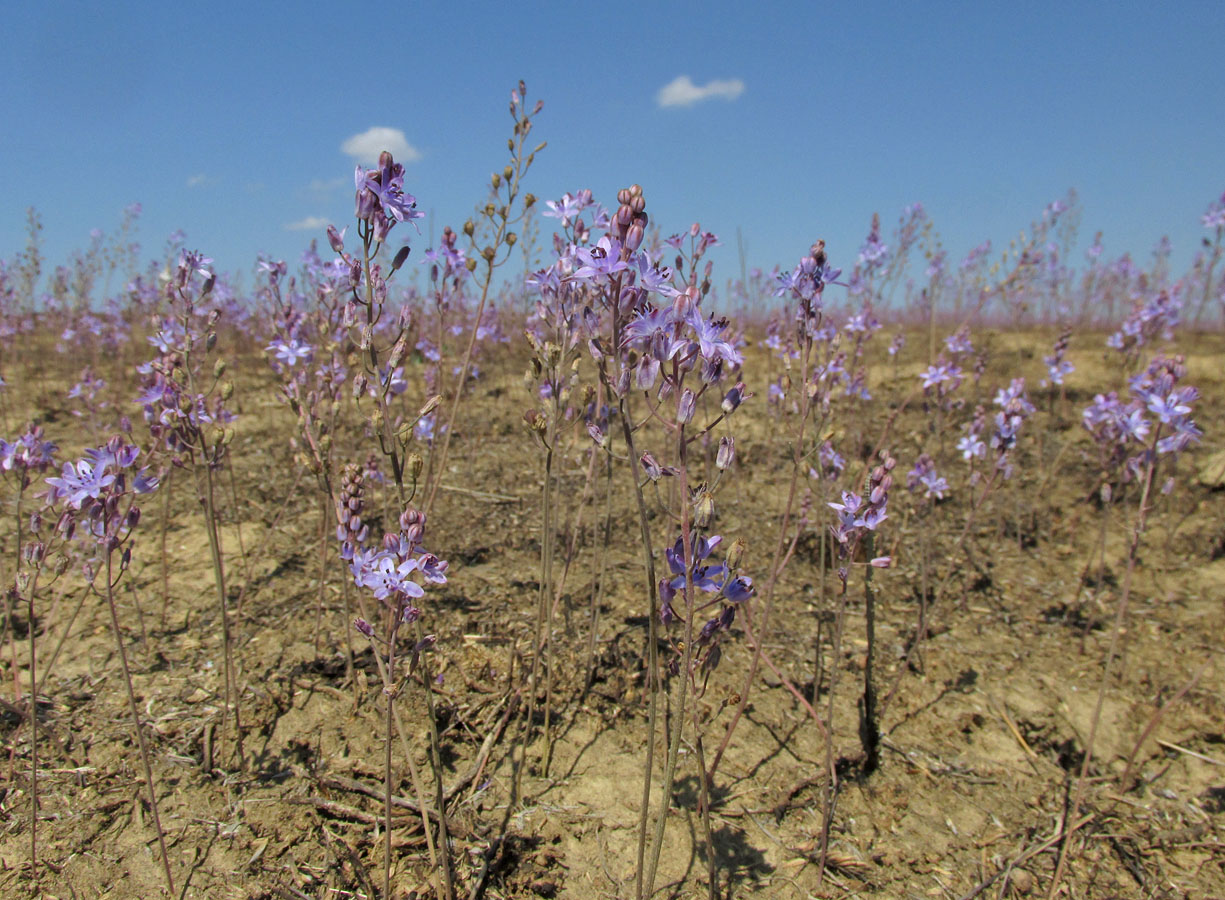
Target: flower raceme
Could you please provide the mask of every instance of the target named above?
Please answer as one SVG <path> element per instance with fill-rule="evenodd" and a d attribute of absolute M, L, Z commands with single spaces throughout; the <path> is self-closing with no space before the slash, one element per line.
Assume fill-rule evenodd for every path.
<path fill-rule="evenodd" d="M 840 556 L 850 556 L 852 548 L 865 532 L 875 531 L 887 517 L 888 496 L 893 484 L 892 470 L 897 462 L 886 452 L 882 452 L 881 463 L 872 469 L 863 494 L 847 491 L 842 492 L 841 503 L 829 502 L 828 506 L 838 513 L 838 521 L 830 527 L 834 538 L 839 542 Z"/>
<path fill-rule="evenodd" d="M 448 562 L 422 549 L 425 521 L 421 513 L 411 507 L 400 516 L 400 531 L 386 534 L 379 545 L 369 547 L 364 544 L 370 528 L 361 522 L 362 500 L 361 484 L 363 476 L 356 466 L 347 466 L 344 472 L 341 499 L 338 503 L 338 536 L 342 545 L 342 557 L 348 560 L 355 585 L 371 591 L 374 597 L 394 611 L 399 619 L 406 623 L 414 621 L 421 613 L 411 602 L 424 596 L 424 584 L 446 584 Z"/>
<path fill-rule="evenodd" d="M 914 467 L 907 474 L 907 487 L 912 491 L 917 491 L 921 486 L 925 491 L 924 496 L 927 500 L 931 498 L 944 499 L 949 487 L 946 479 L 938 474 L 934 461 L 928 453 L 922 453 L 917 459 Z"/>
<path fill-rule="evenodd" d="M 43 471 L 54 464 L 54 456 L 58 448 L 54 442 L 44 439 L 42 426 L 31 424 L 25 433 L 12 442 L 0 440 L 0 472 L 16 471 L 22 473 L 30 470 Z"/>
<path fill-rule="evenodd" d="M 718 615 L 706 622 L 695 641 L 699 646 L 711 643 L 717 634 L 728 631 L 735 619 L 735 607 L 748 601 L 756 594 L 752 579 L 747 576 L 733 574 L 743 553 L 743 541 L 734 541 L 726 562 L 710 563 L 706 562 L 723 541 L 720 535 L 705 537 L 695 533 L 690 540 L 691 567 L 686 571 L 683 539 L 678 537 L 673 547 L 665 549 L 665 555 L 673 577 L 661 579 L 659 585 L 660 607 L 659 613 L 661 623 L 666 626 L 672 624 L 678 616 L 673 604 L 678 593 L 683 593 L 687 585 L 717 596 L 700 608 L 722 601 L 726 604 Z"/>
<path fill-rule="evenodd" d="M 71 508 L 87 512 L 109 499 L 126 493 L 141 494 L 150 492 L 158 486 L 158 478 L 149 474 L 147 467 L 135 470 L 134 465 L 139 453 L 139 448 L 129 444 L 121 437 L 115 436 L 103 447 L 86 450 L 82 460 L 64 463 L 60 476 L 46 479 L 52 490 L 49 497 L 52 501 L 64 500 Z"/>
<path fill-rule="evenodd" d="M 45 479 L 50 487 L 47 497 L 49 503 L 64 502 L 69 510 L 76 511 L 84 518 L 84 532 L 105 541 L 110 549 L 120 545 L 136 526 L 140 518 L 140 510 L 132 502 L 136 496 L 151 492 L 159 486 L 158 478 L 150 474 L 147 467 L 137 468 L 135 464 L 140 451 L 121 436 L 115 436 L 102 447 L 87 449 L 82 459 L 64 464 L 60 475 Z"/>
<path fill-rule="evenodd" d="M 1131 400 L 1123 402 L 1116 392 L 1096 395 L 1092 403 L 1082 411 L 1082 423 L 1098 445 L 1103 468 L 1109 471 L 1127 461 L 1124 477 L 1138 472 L 1148 451 L 1144 450 L 1128 458 L 1133 444 L 1146 444 L 1155 427 L 1161 431 L 1153 448 L 1157 455 L 1178 454 L 1200 439 L 1202 432 L 1191 417 L 1193 402 L 1200 396 L 1194 387 L 1177 383 L 1187 374 L 1184 358 L 1157 356 L 1146 369 L 1130 381 Z M 1146 416 L 1146 412 L 1157 418 L 1155 423 Z"/>
<path fill-rule="evenodd" d="M 357 165 L 354 173 L 355 193 L 355 216 L 373 225 L 375 240 L 381 243 L 385 241 L 388 234 L 395 224 L 420 218 L 425 215 L 416 209 L 416 198 L 403 190 L 404 169 L 402 164 L 395 163 L 391 153 L 382 151 L 377 168 L 366 170 Z M 329 240 L 334 249 L 338 243 L 343 247 L 340 236 L 329 233 Z"/>

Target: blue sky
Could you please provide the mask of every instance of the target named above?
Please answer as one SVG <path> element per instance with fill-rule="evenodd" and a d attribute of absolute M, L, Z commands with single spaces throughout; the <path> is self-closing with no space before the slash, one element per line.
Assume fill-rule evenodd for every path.
<path fill-rule="evenodd" d="M 1225 188 L 1224 3 L 1053 3 L 875 4 L 622 3 L 588 8 L 566 4 L 444 4 L 78 3 L 19 4 L 6 14 L 0 153 L 0 257 L 9 258 L 24 245 L 25 207 L 42 212 L 46 255 L 57 263 L 88 242 L 91 228 L 113 231 L 128 203 L 144 205 L 138 236 L 150 256 L 176 228 L 224 270 L 249 272 L 258 252 L 295 262 L 321 222 L 351 220 L 353 159 L 344 143 L 376 127 L 398 129 L 418 157 L 407 165 L 406 185 L 440 228 L 461 225 L 506 159 L 508 92 L 520 77 L 545 105 L 534 134 L 549 142 L 525 186 L 544 200 L 585 187 L 608 204 L 630 182 L 642 183 L 652 219 L 668 234 L 698 221 L 725 241 L 714 253 L 716 284 L 739 274 L 735 230 L 743 232 L 749 266 L 791 265 L 816 236 L 826 239 L 834 264 L 851 264 L 875 210 L 889 230 L 906 204 L 923 202 L 954 260 L 987 237 L 1001 250 L 1053 200 L 1076 187 L 1083 206 L 1080 248 L 1102 229 L 1109 257 L 1129 250 L 1144 262 L 1163 233 L 1173 241 L 1175 272 L 1185 267 L 1203 233 L 1199 215 Z M 429 226 L 423 224 L 416 251 L 428 245 Z"/>

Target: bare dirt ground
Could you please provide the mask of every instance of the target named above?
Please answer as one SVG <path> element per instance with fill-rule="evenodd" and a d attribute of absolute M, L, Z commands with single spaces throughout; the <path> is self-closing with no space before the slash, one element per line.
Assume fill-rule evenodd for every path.
<path fill-rule="evenodd" d="M 711 811 L 723 897 L 1044 897 L 1097 697 L 1138 496 L 1132 490 L 1110 504 L 1103 566 L 1097 552 L 1102 510 L 1094 495 L 1095 470 L 1078 414 L 1095 392 L 1126 386 L 1096 339 L 1077 337 L 1072 356 L 1079 368 L 1052 416 L 1037 384 L 1050 334 L 994 334 L 992 364 L 973 395 L 984 404 L 1014 374 L 1026 374 L 1041 411 L 1022 438 L 1021 466 L 978 517 L 964 549 L 958 543 L 967 504 L 954 431 L 936 435 L 921 402 L 904 411 L 889 442 L 902 471 L 942 442 L 953 496 L 924 514 L 899 486 L 881 535 L 896 564 L 875 574 L 880 693 L 897 690 L 884 709 L 882 766 L 867 778 L 847 764 L 837 796 L 826 872 L 818 873 L 826 742 L 802 705 L 765 666 L 715 781 Z M 329 526 L 320 565 L 320 491 L 293 461 L 293 418 L 275 396 L 276 379 L 254 358 L 240 366 L 232 484 L 225 475 L 224 541 L 234 606 L 245 763 L 238 765 L 220 715 L 224 696 L 218 613 L 202 520 L 183 470 L 169 486 L 166 573 L 159 554 L 164 495 L 150 499 L 120 601 L 175 876 L 185 898 L 371 898 L 381 895 L 384 731 L 379 673 L 350 622 L 357 608 Z M 451 563 L 449 583 L 426 593 L 425 617 L 438 639 L 433 655 L 459 897 L 632 897 L 646 727 L 642 659 L 646 605 L 628 477 L 617 462 L 606 580 L 598 605 L 596 675 L 586 688 L 589 610 L 604 533 L 602 499 L 582 498 L 589 443 L 580 426 L 562 461 L 567 506 L 558 533 L 577 548 L 560 593 L 555 741 L 546 773 L 540 736 L 528 748 L 520 803 L 508 807 L 523 710 L 517 690 L 530 648 L 539 575 L 541 457 L 523 428 L 522 358 L 489 359 L 461 420 L 426 544 Z M 1064 896 L 1225 898 L 1225 495 L 1220 474 L 1225 408 L 1224 341 L 1184 339 L 1204 442 L 1179 461 L 1174 492 L 1157 500 L 1138 560 L 1118 677 L 1107 692 L 1079 829 L 1071 835 Z M 4 770 L 0 790 L 0 897 L 162 897 L 160 863 L 106 605 L 67 576 L 42 598 L 34 625 L 43 661 L 64 645 L 39 693 L 39 890 L 29 879 L 30 729 L 20 706 L 0 707 Z M 775 666 L 826 714 L 834 682 L 834 758 L 854 759 L 865 650 L 862 589 L 853 585 L 841 655 L 833 657 L 830 621 L 837 579 L 821 573 L 820 525 L 814 523 L 781 580 L 764 644 Z M 758 394 L 732 422 L 740 453 L 734 478 L 720 498 L 718 532 L 746 539 L 764 571 L 777 540 L 789 455 L 764 398 L 765 350 L 753 349 L 745 368 Z M 7 372 L 6 437 L 35 415 L 67 455 L 91 443 L 64 399 L 79 362 L 60 358 L 54 367 Z M 709 897 L 695 762 L 684 752 L 658 880 L 660 896 Z M 873 444 L 888 413 L 915 384 L 918 359 L 873 371 L 874 403 L 845 418 L 835 441 L 850 460 Z M 434 897 L 420 819 L 400 807 L 393 834 L 396 897 Z M 751 647 L 739 626 L 701 702 L 711 718 L 706 742 L 716 745 L 747 670 Z M 408 689 L 399 700 L 418 766 L 428 771 L 421 691 Z M 903 668 L 925 584 L 931 601 L 929 638 Z M 415 796 L 396 741 L 397 795 Z M 13 621 L 20 649 L 32 624 L 20 612 Z M 351 459 L 362 462 L 368 449 L 354 434 Z M 1136 783 L 1119 783 L 1130 759 Z M 656 541 L 671 540 L 660 515 Z"/>

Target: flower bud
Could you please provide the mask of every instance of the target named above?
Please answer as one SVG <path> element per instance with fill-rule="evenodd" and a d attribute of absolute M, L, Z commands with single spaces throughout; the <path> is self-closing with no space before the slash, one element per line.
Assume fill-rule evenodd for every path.
<path fill-rule="evenodd" d="M 730 414 L 735 411 L 743 401 L 745 387 L 742 381 L 729 390 L 723 399 L 721 404 L 721 408 L 725 414 Z"/>
<path fill-rule="evenodd" d="M 644 237 L 644 229 L 639 223 L 634 223 L 629 228 L 626 236 L 625 247 L 632 252 L 637 251 L 641 245 Z"/>
<path fill-rule="evenodd" d="M 743 556 L 747 548 L 747 543 L 741 538 L 737 538 L 730 546 L 726 558 L 726 562 L 729 570 L 735 570 L 740 566 Z"/>
<path fill-rule="evenodd" d="M 678 424 L 688 424 L 693 418 L 696 407 L 696 397 L 691 389 L 686 388 L 682 393 L 678 402 L 677 417 Z"/>
<path fill-rule="evenodd" d="M 696 527 L 704 529 L 708 527 L 715 513 L 715 507 L 713 497 L 704 486 L 699 489 L 694 506 L 694 523 Z"/>
<path fill-rule="evenodd" d="M 393 260 L 390 272 L 394 272 L 401 268 L 408 258 L 411 248 L 406 243 L 397 252 Z"/>
<path fill-rule="evenodd" d="M 374 635 L 373 626 L 368 622 L 361 618 L 356 618 L 354 621 L 354 626 L 356 630 L 368 639 L 372 639 Z"/>
<path fill-rule="evenodd" d="M 606 447 L 608 438 L 606 434 L 602 431 L 599 425 L 592 421 L 588 421 L 586 424 L 587 431 L 592 440 L 600 447 Z"/>
<path fill-rule="evenodd" d="M 367 221 L 373 216 L 376 206 L 376 198 L 372 191 L 363 188 L 355 194 L 355 217 L 359 219 Z"/>
<path fill-rule="evenodd" d="M 618 379 L 613 389 L 616 397 L 623 397 L 629 392 L 630 386 L 630 378 L 631 374 L 629 368 L 622 368 L 618 376 Z"/>
<path fill-rule="evenodd" d="M 640 463 L 648 478 L 653 482 L 657 482 L 664 473 L 662 468 L 653 455 L 649 452 L 644 452 L 641 456 Z"/>
<path fill-rule="evenodd" d="M 529 429 L 538 437 L 543 438 L 547 431 L 547 421 L 543 415 L 536 409 L 529 409 L 523 414 L 523 418 Z"/>
<path fill-rule="evenodd" d="M 328 225 L 327 230 L 327 235 L 328 241 L 332 249 L 338 254 L 344 255 L 343 235 L 337 231 L 334 225 Z"/>

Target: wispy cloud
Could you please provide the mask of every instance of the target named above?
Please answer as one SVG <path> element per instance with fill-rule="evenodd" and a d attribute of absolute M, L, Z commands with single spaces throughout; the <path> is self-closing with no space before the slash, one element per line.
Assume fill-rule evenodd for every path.
<path fill-rule="evenodd" d="M 745 83 L 739 79 L 712 80 L 701 86 L 695 85 L 688 75 L 681 75 L 660 89 L 657 95 L 657 104 L 663 108 L 681 106 L 690 106 L 699 102 L 714 98 L 731 101 L 737 99 L 745 90 Z"/>
<path fill-rule="evenodd" d="M 357 162 L 372 165 L 377 162 L 379 154 L 384 150 L 390 151 L 397 162 L 408 163 L 421 159 L 421 154 L 408 140 L 402 130 L 383 126 L 376 126 L 348 138 L 341 145 L 342 152 L 354 158 Z"/>
<path fill-rule="evenodd" d="M 203 173 L 198 173 L 188 177 L 186 181 L 186 187 L 191 188 L 206 187 L 217 183 L 218 179 L 215 177 L 207 175 Z"/>
<path fill-rule="evenodd" d="M 285 225 L 284 229 L 290 231 L 300 231 L 323 230 L 330 224 L 328 219 L 318 216 L 308 216 L 300 220 Z"/>
<path fill-rule="evenodd" d="M 313 193 L 323 194 L 327 194 L 346 185 L 352 186 L 352 179 L 347 177 L 339 177 L 337 178 L 327 179 L 315 178 L 311 180 L 307 186 L 307 190 Z"/>

